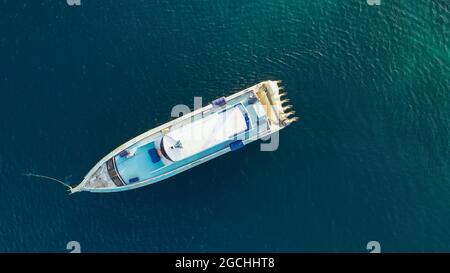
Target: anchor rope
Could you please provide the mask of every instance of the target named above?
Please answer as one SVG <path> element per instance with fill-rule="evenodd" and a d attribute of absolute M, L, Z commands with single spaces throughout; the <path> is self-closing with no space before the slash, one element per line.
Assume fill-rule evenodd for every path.
<path fill-rule="evenodd" d="M 30 173 L 25 173 L 22 175 L 29 177 L 35 177 L 50 180 L 55 181 L 69 188 L 69 189 L 73 189 L 71 188 L 73 187 L 60 180 L 55 178 L 43 175 L 36 174 Z"/>

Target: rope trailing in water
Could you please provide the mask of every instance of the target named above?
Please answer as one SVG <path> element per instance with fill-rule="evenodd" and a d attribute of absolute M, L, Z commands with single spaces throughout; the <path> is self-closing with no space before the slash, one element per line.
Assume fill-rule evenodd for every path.
<path fill-rule="evenodd" d="M 69 185 L 62 181 L 58 179 L 43 175 L 36 174 L 30 173 L 25 173 L 22 175 L 29 177 L 34 177 L 41 178 L 49 180 L 55 181 L 67 187 L 71 190 L 72 188 L 73 187 Z"/>

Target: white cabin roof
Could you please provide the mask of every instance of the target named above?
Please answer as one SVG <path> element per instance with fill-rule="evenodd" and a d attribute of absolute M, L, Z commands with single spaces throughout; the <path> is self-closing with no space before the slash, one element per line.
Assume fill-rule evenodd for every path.
<path fill-rule="evenodd" d="M 171 161 L 179 161 L 201 152 L 232 138 L 236 134 L 243 132 L 247 129 L 246 121 L 243 113 L 239 107 L 236 106 L 210 115 L 175 129 L 164 136 L 162 140 L 164 151 Z"/>

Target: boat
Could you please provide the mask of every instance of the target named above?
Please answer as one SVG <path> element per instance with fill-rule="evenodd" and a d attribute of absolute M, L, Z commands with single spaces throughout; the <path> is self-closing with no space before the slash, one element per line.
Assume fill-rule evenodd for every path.
<path fill-rule="evenodd" d="M 231 151 L 235 151 L 252 142 L 270 135 L 284 128 L 297 120 L 291 105 L 285 105 L 290 101 L 282 97 L 287 94 L 281 86 L 281 81 L 268 80 L 226 97 L 218 98 L 207 105 L 148 131 L 132 139 L 116 148 L 102 159 L 89 171 L 80 184 L 70 189 L 71 193 L 83 191 L 105 193 L 134 189 L 152 184 L 166 179 Z"/>

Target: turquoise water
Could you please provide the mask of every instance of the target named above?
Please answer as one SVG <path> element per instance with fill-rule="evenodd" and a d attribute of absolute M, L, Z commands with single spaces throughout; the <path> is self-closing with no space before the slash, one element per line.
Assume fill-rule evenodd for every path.
<path fill-rule="evenodd" d="M 381 6 L 370 6 L 363 0 L 295 0 L 145 1 L 81 0 L 81 6 L 68 6 L 64 0 L 22 1 L 0 0 L 0 87 L 2 98 L 0 105 L 0 251 L 66 252 L 67 241 L 79 241 L 83 252 L 143 252 L 205 251 L 366 252 L 367 241 L 377 240 L 385 252 L 450 251 L 450 171 L 449 167 L 450 101 L 450 0 L 381 0 Z M 76 185 L 98 160 L 118 145 L 147 130 L 168 121 L 172 106 L 183 103 L 193 106 L 193 96 L 202 96 L 204 103 L 267 79 L 282 79 L 300 121 L 280 133 L 280 146 L 276 152 L 259 152 L 260 144 L 254 143 L 234 153 L 227 154 L 160 183 L 127 192 L 108 194 L 83 193 L 69 196 L 63 187 L 54 182 L 24 177 L 21 173 L 30 172 L 54 176 Z"/>

